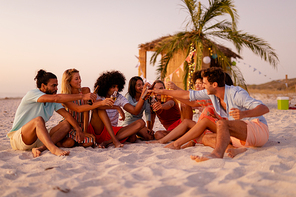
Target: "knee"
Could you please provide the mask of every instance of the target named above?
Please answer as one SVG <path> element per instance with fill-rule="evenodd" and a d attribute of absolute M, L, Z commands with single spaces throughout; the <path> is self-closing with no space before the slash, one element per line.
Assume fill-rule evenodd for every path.
<path fill-rule="evenodd" d="M 34 120 L 37 125 L 40 124 L 46 125 L 45 124 L 45 123 L 44 119 L 40 116 L 39 116 L 34 119 Z"/>
<path fill-rule="evenodd" d="M 70 131 L 72 127 L 68 121 L 64 120 L 61 124 L 64 124 L 62 126 L 63 130 L 70 132 L 68 131 Z"/>
<path fill-rule="evenodd" d="M 139 129 L 141 129 L 145 127 L 145 123 L 143 119 L 139 119 L 138 121 L 137 119 L 137 124 Z"/>
<path fill-rule="evenodd" d="M 225 120 L 221 119 L 223 120 L 218 120 L 216 123 L 217 127 L 217 131 L 219 128 L 223 128 L 227 127 L 228 123 L 227 120 Z"/>

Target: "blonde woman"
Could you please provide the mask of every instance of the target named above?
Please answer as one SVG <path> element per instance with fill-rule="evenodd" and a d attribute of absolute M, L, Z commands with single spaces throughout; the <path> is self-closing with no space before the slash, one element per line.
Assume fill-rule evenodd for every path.
<path fill-rule="evenodd" d="M 88 103 L 88 101 L 82 100 L 78 100 L 76 101 L 63 103 L 67 111 L 69 111 L 74 118 L 78 123 L 82 129 L 84 133 L 85 137 L 83 143 L 79 143 L 84 147 L 91 146 L 95 143 L 95 137 L 87 132 L 89 124 L 89 112 L 90 110 L 106 106 L 112 106 L 114 102 L 111 98 L 102 101 L 98 101 L 92 104 Z M 86 87 L 81 87 L 81 78 L 78 70 L 74 69 L 67 69 L 63 74 L 61 88 L 61 94 L 86 94 L 90 92 L 90 88 Z M 113 141 L 115 147 L 121 147 L 122 145 L 117 139 L 114 134 L 110 121 L 105 110 L 99 108 L 99 118 L 101 119 L 101 123 L 105 126 Z M 61 146 L 68 147 L 72 147 L 76 144 L 75 139 L 76 131 L 71 127 L 69 134 L 60 144 Z"/>

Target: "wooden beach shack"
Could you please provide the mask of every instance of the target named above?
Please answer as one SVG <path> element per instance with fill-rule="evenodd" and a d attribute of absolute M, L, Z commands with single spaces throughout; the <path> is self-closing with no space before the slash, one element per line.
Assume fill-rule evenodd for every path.
<path fill-rule="evenodd" d="M 184 76 L 184 72 L 183 65 L 187 56 L 186 51 L 185 49 L 184 51 L 180 51 L 175 55 L 173 57 L 168 64 L 167 73 L 165 74 L 165 78 L 169 77 L 171 81 L 172 81 L 178 86 L 183 88 L 184 87 L 183 80 Z M 156 46 L 163 40 L 171 36 L 165 36 L 163 37 L 162 37 L 147 43 L 139 45 L 139 60 L 140 64 L 138 68 L 138 75 L 147 78 L 146 74 L 147 66 L 147 52 L 151 52 L 155 51 Z M 232 51 L 228 48 L 221 45 L 216 44 L 217 48 L 227 57 L 229 62 L 231 61 L 231 58 L 241 58 L 240 56 Z M 207 56 L 211 57 L 211 63 L 206 64 L 203 61 L 202 65 L 202 69 L 214 66 L 213 62 L 215 62 L 213 55 L 215 55 L 215 51 L 214 51 L 209 47 L 205 47 L 205 49 L 203 53 L 203 57 Z M 163 78 L 160 80 L 164 80 Z"/>

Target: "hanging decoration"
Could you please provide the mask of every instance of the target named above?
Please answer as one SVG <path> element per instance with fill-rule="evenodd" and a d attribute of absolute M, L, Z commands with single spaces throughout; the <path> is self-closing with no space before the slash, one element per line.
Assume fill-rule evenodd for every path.
<path fill-rule="evenodd" d="M 175 72 L 179 79 L 180 76 L 180 68 L 183 72 L 184 70 L 184 63 L 186 60 L 188 63 L 188 81 L 189 81 L 188 85 L 188 89 L 192 89 L 193 87 L 192 81 L 192 77 L 194 70 L 195 66 L 194 59 L 194 55 L 196 54 L 196 50 L 193 46 L 193 44 L 191 44 L 190 47 L 190 51 L 184 62 L 182 62 L 182 63 L 176 70 L 166 77 L 163 79 L 166 81 L 170 80 L 171 82 L 172 80 L 173 75 Z M 209 57 L 208 57 L 209 59 L 211 58 Z"/>
<path fill-rule="evenodd" d="M 188 84 L 187 88 L 188 90 L 193 88 L 192 77 L 194 70 L 195 66 L 194 57 L 195 52 L 196 54 L 196 50 L 193 46 L 193 44 L 191 44 L 190 47 L 190 51 L 188 57 L 187 56 L 186 60 L 188 63 Z M 189 56 L 190 58 L 190 59 L 188 58 Z"/>
<path fill-rule="evenodd" d="M 248 65 L 248 67 L 251 68 L 253 67 L 253 72 L 258 71 L 259 76 L 260 75 L 263 73 L 256 68 L 254 66 Z M 242 64 L 247 65 L 246 63 L 239 61 L 236 62 L 238 63 L 244 63 Z M 236 64 L 237 63 L 234 61 L 233 60 L 232 65 L 234 65 L 233 62 L 235 62 L 235 66 Z M 264 73 L 264 77 L 267 77 L 266 73 L 265 75 Z M 273 78 L 269 78 L 270 80 Z"/>
<path fill-rule="evenodd" d="M 209 64 L 211 62 L 211 58 L 209 56 L 205 56 L 203 59 L 203 61 L 205 64 Z"/>

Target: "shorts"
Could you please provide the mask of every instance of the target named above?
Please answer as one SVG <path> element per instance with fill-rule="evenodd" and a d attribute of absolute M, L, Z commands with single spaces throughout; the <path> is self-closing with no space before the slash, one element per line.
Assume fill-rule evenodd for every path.
<path fill-rule="evenodd" d="M 95 132 L 91 124 L 89 124 L 87 131 L 89 133 L 94 135 L 96 139 L 96 143 L 100 144 L 101 143 L 105 141 L 107 141 L 111 139 L 111 137 L 108 132 L 105 126 L 103 130 L 99 135 L 95 133 Z M 121 128 L 124 128 L 122 127 L 113 127 L 112 125 L 112 128 L 114 132 L 115 136 Z M 123 143 L 129 138 L 125 138 L 125 139 L 119 141 L 122 143 Z"/>
<path fill-rule="evenodd" d="M 248 147 L 252 146 L 255 147 L 262 146 L 268 141 L 269 135 L 269 130 L 267 125 L 259 121 L 259 119 L 255 119 L 251 120 L 243 121 L 247 123 L 247 136 L 246 141 L 243 141 L 233 137 L 231 137 L 231 141 L 233 146 L 236 147 Z"/>
<path fill-rule="evenodd" d="M 29 150 L 42 146 L 43 144 L 37 137 L 37 139 L 33 144 L 29 145 L 28 145 L 23 142 L 22 135 L 22 131 L 21 133 L 22 128 L 19 129 L 19 130 L 8 133 L 7 135 L 10 139 L 10 142 L 12 149 L 17 150 L 23 150 L 21 151 Z"/>
<path fill-rule="evenodd" d="M 167 128 L 167 131 L 172 131 L 174 129 L 182 122 L 180 118 L 179 120 L 176 121 L 171 125 Z"/>

